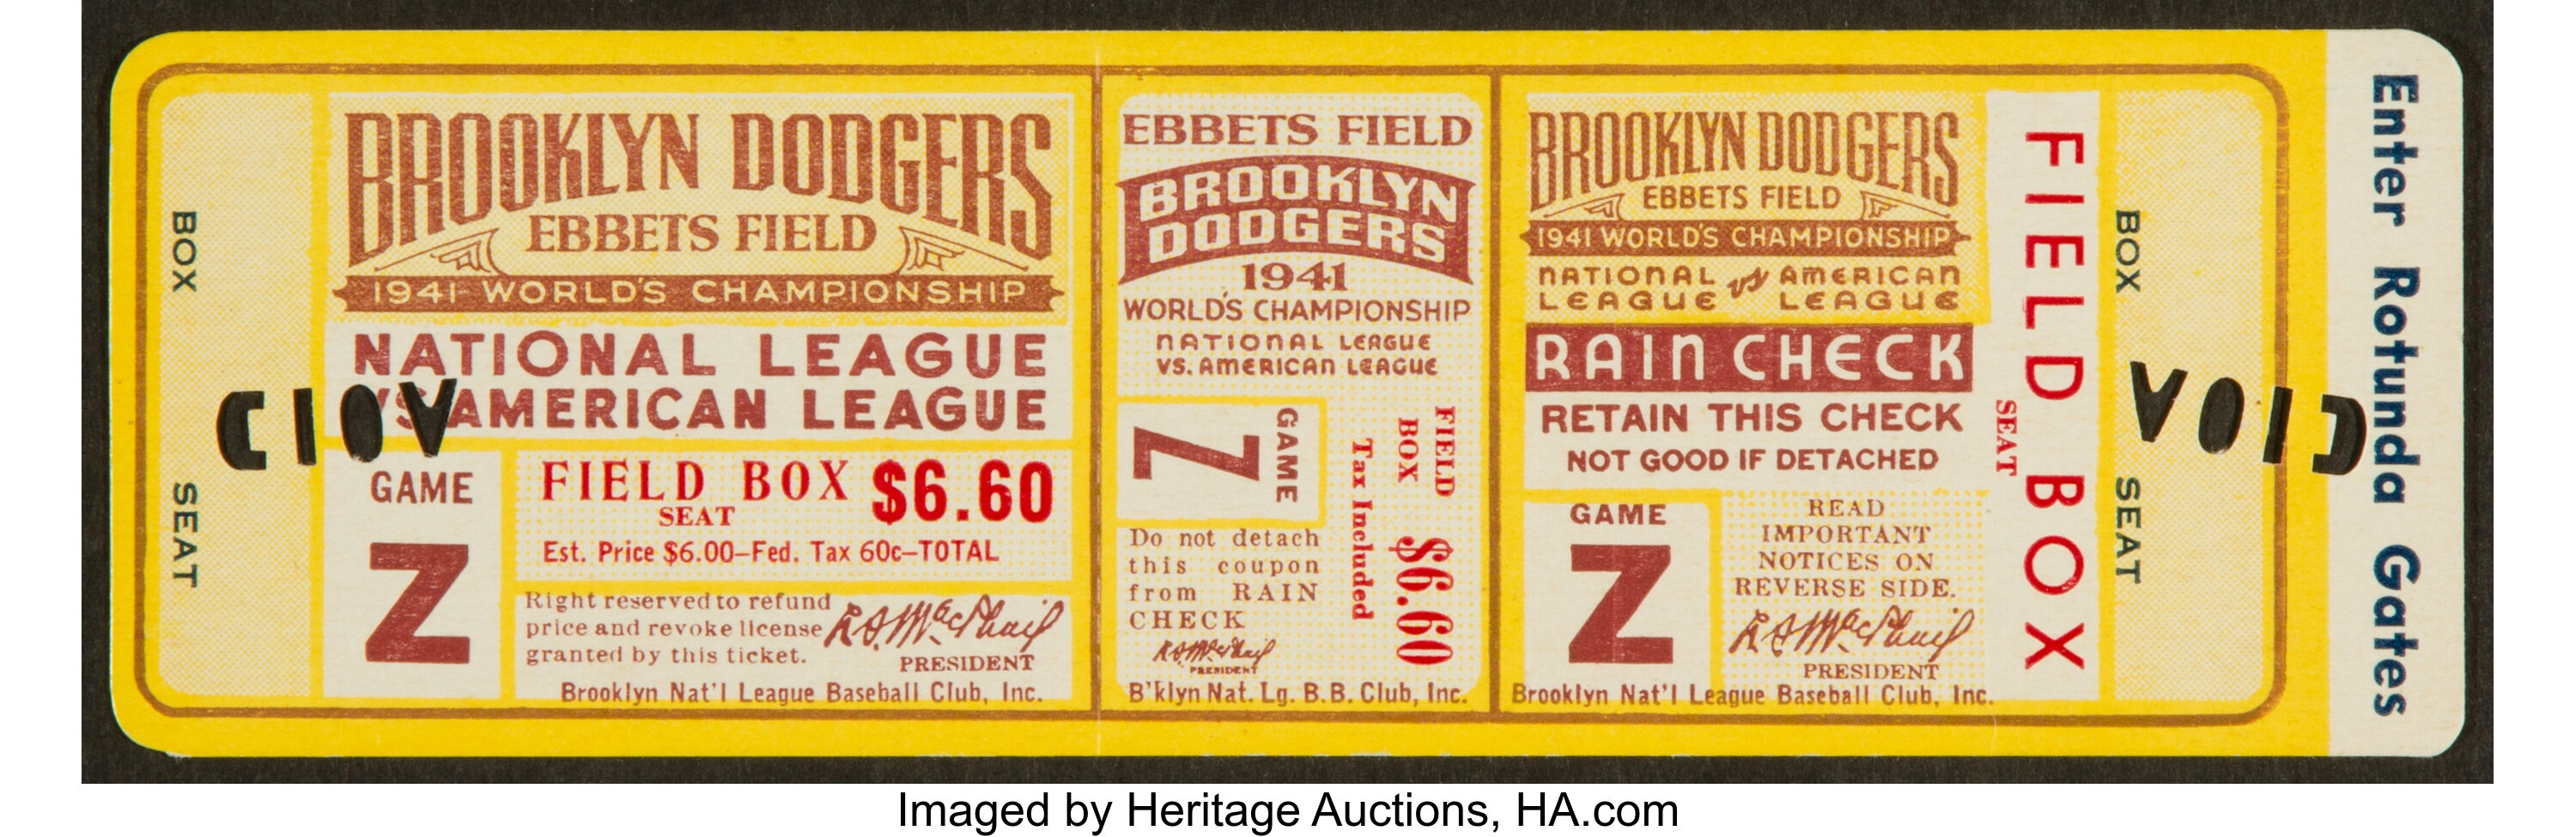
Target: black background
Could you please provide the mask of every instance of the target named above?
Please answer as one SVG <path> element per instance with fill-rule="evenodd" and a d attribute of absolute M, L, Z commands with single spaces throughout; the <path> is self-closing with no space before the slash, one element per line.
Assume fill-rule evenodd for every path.
<path fill-rule="evenodd" d="M 2492 22 L 2489 3 L 2170 0 L 2129 4 L 2090 2 L 1683 2 L 1679 0 L 1550 0 L 1482 5 L 1404 0 L 1331 0 L 1266 8 L 1217 0 L 1194 2 L 767 2 L 647 3 L 628 0 L 255 0 L 206 2 L 85 0 L 82 23 L 83 275 L 82 765 L 84 781 L 630 781 L 1211 782 L 2252 781 L 2492 781 Z M 2468 713 L 2456 744 L 2437 758 L 1769 758 L 1484 758 L 669 758 L 176 758 L 136 745 L 118 727 L 109 698 L 107 335 L 107 105 L 116 67 L 133 47 L 159 32 L 203 30 L 472 29 L 891 30 L 1500 30 L 2047 29 L 2414 29 L 2450 49 L 2466 80 L 2466 580 Z"/>

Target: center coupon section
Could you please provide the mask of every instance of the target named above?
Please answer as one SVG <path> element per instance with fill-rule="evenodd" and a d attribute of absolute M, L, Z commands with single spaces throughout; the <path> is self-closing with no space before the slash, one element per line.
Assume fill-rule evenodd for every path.
<path fill-rule="evenodd" d="M 1104 227 L 1102 466 L 1103 707 L 1149 710 L 1452 711 L 1487 708 L 1489 546 L 1487 538 L 1490 82 L 1482 77 L 1111 77 L 1103 83 Z"/>

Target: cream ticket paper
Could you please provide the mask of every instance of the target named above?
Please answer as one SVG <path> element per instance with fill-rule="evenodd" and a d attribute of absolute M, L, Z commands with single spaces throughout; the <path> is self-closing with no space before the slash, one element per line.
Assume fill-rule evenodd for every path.
<path fill-rule="evenodd" d="M 1474 754 L 2436 755 L 2465 715 L 2462 80 L 2447 52 L 2403 32 L 1485 34 L 176 34 L 145 43 L 118 76 L 112 130 L 113 697 L 120 724 L 143 744 L 185 755 Z"/>

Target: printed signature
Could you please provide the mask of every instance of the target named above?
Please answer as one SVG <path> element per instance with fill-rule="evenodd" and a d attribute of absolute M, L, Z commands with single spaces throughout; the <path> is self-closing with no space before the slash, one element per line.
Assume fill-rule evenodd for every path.
<path fill-rule="evenodd" d="M 881 606 L 871 610 L 855 603 L 847 605 L 839 620 L 823 639 L 824 645 L 861 645 L 871 650 L 899 649 L 923 642 L 941 646 L 947 640 L 1021 639 L 1020 651 L 1025 653 L 1035 641 L 1060 623 L 1066 613 L 1066 601 L 1050 600 L 1034 618 L 1010 618 L 1006 613 L 1008 603 L 990 596 L 978 596 L 971 605 L 960 607 L 955 598 L 923 599 L 896 606 Z"/>
<path fill-rule="evenodd" d="M 1278 644 L 1274 637 L 1256 648 L 1239 637 L 1221 639 L 1210 638 L 1185 641 L 1165 640 L 1153 655 L 1151 661 L 1181 664 L 1198 674 L 1248 674 L 1256 672 L 1261 662 Z M 1241 663 L 1231 665 L 1221 663 Z"/>
<path fill-rule="evenodd" d="M 1892 605 L 1872 619 L 1859 608 L 1790 613 L 1776 617 L 1767 610 L 1756 609 L 1745 624 L 1729 641 L 1726 651 L 1731 654 L 1743 651 L 1767 652 L 1773 656 L 1822 654 L 1851 651 L 1854 643 L 1862 647 L 1929 649 L 1925 662 L 1937 662 L 1949 646 L 1972 630 L 1977 620 L 1976 610 L 1963 610 L 1943 627 L 1917 627 L 1917 611 Z"/>

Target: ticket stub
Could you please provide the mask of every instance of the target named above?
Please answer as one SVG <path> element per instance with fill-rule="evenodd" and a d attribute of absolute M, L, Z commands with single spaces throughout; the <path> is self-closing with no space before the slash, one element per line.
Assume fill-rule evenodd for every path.
<path fill-rule="evenodd" d="M 112 107 L 113 699 L 128 735 L 186 755 L 1475 754 L 2436 755 L 2465 715 L 2462 78 L 2446 51 L 2414 33 L 1116 34 L 269 33 L 164 35 L 127 58 Z"/>

